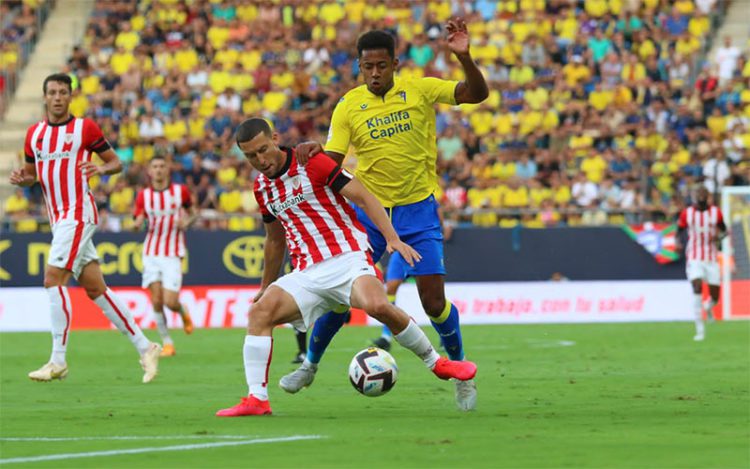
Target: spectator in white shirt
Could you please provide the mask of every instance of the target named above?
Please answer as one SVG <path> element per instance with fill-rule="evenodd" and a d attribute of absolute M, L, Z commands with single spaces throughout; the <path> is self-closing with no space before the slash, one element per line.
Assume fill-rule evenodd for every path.
<path fill-rule="evenodd" d="M 575 177 L 573 185 L 572 184 L 571 194 L 576 203 L 580 207 L 588 207 L 598 197 L 598 188 L 596 184 L 587 179 L 584 173 L 578 173 Z"/>
<path fill-rule="evenodd" d="M 162 121 L 155 117 L 152 111 L 148 111 L 141 119 L 139 127 L 139 137 L 148 141 L 153 141 L 153 140 L 164 136 L 164 130 Z"/>
<path fill-rule="evenodd" d="M 723 84 L 730 80 L 736 68 L 737 62 L 741 53 L 738 47 L 732 45 L 732 39 L 729 35 L 724 38 L 724 45 L 717 49 L 715 57 L 715 61 L 718 65 L 720 82 Z"/>
<path fill-rule="evenodd" d="M 242 100 L 239 94 L 232 88 L 228 86 L 218 97 L 216 103 L 217 107 L 228 110 L 232 112 L 240 112 L 242 104 Z"/>
<path fill-rule="evenodd" d="M 713 194 L 718 193 L 725 184 L 726 180 L 732 175 L 728 164 L 726 161 L 726 156 L 722 148 L 716 146 L 713 150 L 713 156 L 703 163 L 704 186 Z"/>

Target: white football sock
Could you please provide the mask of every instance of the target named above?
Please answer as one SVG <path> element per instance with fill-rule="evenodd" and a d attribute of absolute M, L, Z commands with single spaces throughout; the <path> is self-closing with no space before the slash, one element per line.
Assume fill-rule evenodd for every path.
<path fill-rule="evenodd" d="M 272 337 L 268 336 L 262 336 L 246 335 L 243 348 L 243 355 L 246 380 L 248 386 L 249 394 L 261 400 L 268 400 L 268 393 L 267 386 L 273 343 Z"/>
<path fill-rule="evenodd" d="M 705 332 L 704 322 L 702 316 L 702 294 L 694 294 L 694 316 L 696 331 L 696 335 L 703 336 Z"/>
<path fill-rule="evenodd" d="M 102 310 L 109 319 L 117 328 L 121 332 L 127 336 L 142 356 L 149 348 L 151 343 L 145 336 L 133 319 L 132 315 L 122 300 L 111 290 L 108 287 L 104 294 L 93 300 Z"/>
<path fill-rule="evenodd" d="M 50 361 L 58 365 L 66 365 L 66 351 L 72 316 L 72 307 L 67 287 L 63 286 L 54 286 L 46 289 L 50 302 L 51 327 L 52 339 L 52 351 Z"/>
<path fill-rule="evenodd" d="M 162 311 L 154 311 L 154 315 L 155 321 L 157 325 L 157 329 L 163 344 L 174 344 L 169 334 L 168 326 L 166 320 L 166 314 Z"/>
<path fill-rule="evenodd" d="M 400 333 L 394 336 L 395 339 L 400 345 L 416 354 L 425 364 L 431 370 L 440 357 L 435 350 L 422 330 L 414 322 L 410 320 L 406 328 Z"/>

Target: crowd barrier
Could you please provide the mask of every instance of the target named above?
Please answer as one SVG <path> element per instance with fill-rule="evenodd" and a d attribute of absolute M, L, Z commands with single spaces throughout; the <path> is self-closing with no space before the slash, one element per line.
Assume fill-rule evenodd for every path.
<path fill-rule="evenodd" d="M 457 305 L 464 324 L 499 324 L 692 320 L 692 297 L 682 261 L 661 265 L 623 231 L 616 228 L 570 228 L 541 230 L 459 229 L 446 245 L 447 297 Z M 190 311 L 197 327 L 244 327 L 263 272 L 263 232 L 240 233 L 195 231 L 187 235 L 189 256 L 184 259 L 185 281 L 180 300 Z M 0 331 L 49 331 L 48 298 L 42 286 L 50 235 L 36 234 L 4 234 L 0 241 Z M 101 233 L 95 239 L 107 281 L 127 302 L 141 327 L 154 327 L 148 292 L 140 288 L 142 235 L 130 233 Z M 99 329 L 112 327 L 79 286 L 70 289 L 74 311 L 72 329 Z M 420 304 L 414 283 L 405 283 L 399 291 L 396 303 L 410 313 L 421 325 L 428 322 Z M 374 322 L 356 310 L 351 324 L 370 324 Z M 550 275 L 560 272 L 569 281 L 549 281 Z M 179 328 L 179 317 L 172 312 L 169 322 Z"/>

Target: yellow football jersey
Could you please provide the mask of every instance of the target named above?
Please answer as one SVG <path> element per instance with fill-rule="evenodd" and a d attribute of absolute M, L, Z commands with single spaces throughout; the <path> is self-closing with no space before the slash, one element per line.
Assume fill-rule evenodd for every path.
<path fill-rule="evenodd" d="M 435 104 L 439 103 L 455 105 L 455 89 L 458 82 L 431 78 L 414 79 L 410 80 L 395 78 L 393 87 L 383 97 L 372 94 L 364 84 L 349 91 L 341 99 L 334 110 L 325 150 L 346 155 L 350 144 L 354 147 L 358 162 L 355 176 L 387 207 L 414 203 L 429 197 L 437 187 L 436 163 L 437 157 L 435 119 Z"/>

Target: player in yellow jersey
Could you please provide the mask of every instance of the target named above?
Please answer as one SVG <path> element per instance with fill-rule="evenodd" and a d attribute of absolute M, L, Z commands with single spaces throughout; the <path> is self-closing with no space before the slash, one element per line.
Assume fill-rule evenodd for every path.
<path fill-rule="evenodd" d="M 359 69 L 366 83 L 347 92 L 334 109 L 325 152 L 340 164 L 351 145 L 355 148 L 358 161 L 356 176 L 380 201 L 386 209 L 400 237 L 421 253 L 422 260 L 405 273 L 415 278 L 422 304 L 451 359 L 464 360 L 457 308 L 445 299 L 444 285 L 443 240 L 437 202 L 433 194 L 437 187 L 435 104 L 479 103 L 488 97 L 488 85 L 470 55 L 468 31 L 462 18 L 447 22 L 447 44 L 464 69 L 465 81 L 451 81 L 434 78 L 402 79 L 393 76 L 399 62 L 395 55 L 395 38 L 386 32 L 375 30 L 362 34 L 357 41 Z M 296 392 L 312 383 L 319 362 L 325 349 L 344 321 L 344 314 L 330 312 L 318 319 L 313 329 L 306 359 L 298 370 L 280 379 L 280 386 L 288 392 Z M 367 230 L 375 262 L 382 256 L 386 244 L 383 236 L 365 214 L 358 210 L 356 215 Z M 456 381 L 456 403 L 461 410 L 472 410 L 476 402 L 476 388 L 473 381 Z M 298 159 L 316 153 L 322 149 L 316 142 L 298 146 Z"/>

